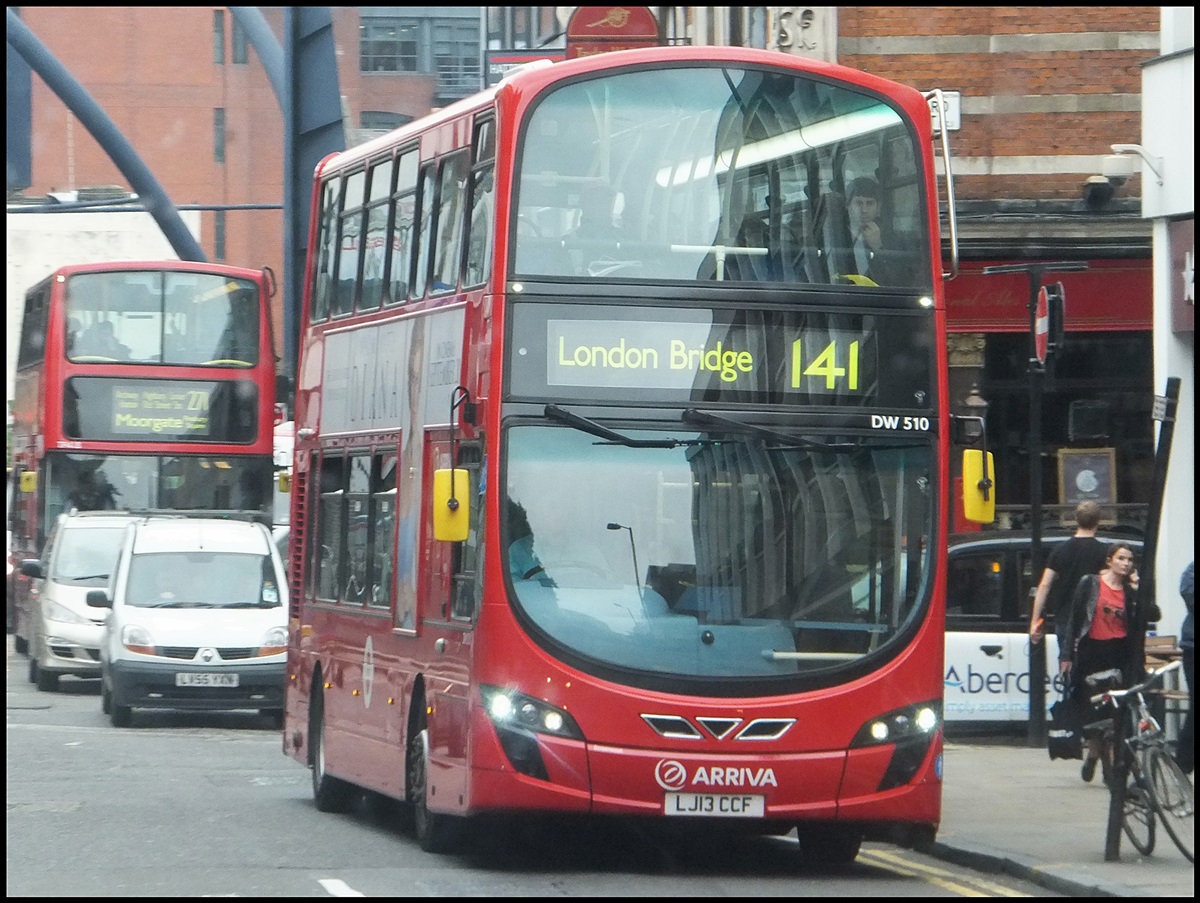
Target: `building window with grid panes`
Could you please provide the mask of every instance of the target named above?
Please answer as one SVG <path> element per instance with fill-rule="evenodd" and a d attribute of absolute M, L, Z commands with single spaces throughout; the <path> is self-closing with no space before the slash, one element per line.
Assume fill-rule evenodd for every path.
<path fill-rule="evenodd" d="M 420 21 L 413 19 L 384 19 L 368 18 L 360 21 L 360 71 L 365 72 L 419 72 L 419 54 Z"/>
<path fill-rule="evenodd" d="M 479 27 L 477 22 L 458 20 L 434 21 L 434 62 L 439 80 L 439 94 L 443 97 L 463 97 L 480 89 Z"/>

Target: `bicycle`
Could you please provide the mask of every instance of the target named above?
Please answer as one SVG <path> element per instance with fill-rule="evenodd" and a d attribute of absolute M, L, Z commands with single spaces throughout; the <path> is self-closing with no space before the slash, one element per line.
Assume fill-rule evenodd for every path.
<path fill-rule="evenodd" d="M 1115 759 L 1111 773 L 1114 778 L 1124 773 L 1124 786 L 1110 784 L 1110 790 L 1121 797 L 1122 829 L 1139 852 L 1148 857 L 1154 850 L 1156 821 L 1160 821 L 1171 839 L 1189 862 L 1194 862 L 1194 788 L 1171 754 L 1165 732 L 1150 710 L 1144 694 L 1168 673 L 1182 666 L 1180 660 L 1151 671 L 1143 682 L 1125 689 L 1109 689 L 1090 698 L 1095 706 L 1113 706 L 1116 711 L 1110 727 L 1105 733 L 1104 759 L 1120 751 L 1128 768 L 1121 769 Z M 1123 750 L 1112 748 L 1118 728 L 1123 739 Z"/>

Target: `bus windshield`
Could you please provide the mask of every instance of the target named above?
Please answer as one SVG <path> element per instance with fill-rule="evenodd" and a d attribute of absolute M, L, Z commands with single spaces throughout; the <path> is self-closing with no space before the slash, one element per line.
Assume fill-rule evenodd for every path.
<path fill-rule="evenodd" d="M 507 495 L 501 541 L 507 550 L 515 607 L 546 637 L 563 649 L 607 666 L 688 678 L 785 676 L 852 663 L 907 636 L 927 602 L 931 580 L 929 539 L 934 509 L 931 488 L 934 448 L 929 438 L 900 443 L 856 436 L 808 437 L 808 442 L 761 430 L 719 429 L 622 430 L 606 441 L 585 430 L 545 423 L 516 425 L 507 431 Z"/>
<path fill-rule="evenodd" d="M 253 282 L 214 274 L 160 271 L 118 271 L 81 274 L 68 277 L 65 344 L 68 359 L 77 362 L 115 361 L 203 366 L 250 367 L 258 363 L 260 306 L 263 302 Z"/>
<path fill-rule="evenodd" d="M 58 514 L 68 509 L 89 510 L 265 510 L 271 479 L 271 460 L 262 456 L 198 456 L 53 453 L 47 456 L 46 522 L 51 523 Z"/>
<path fill-rule="evenodd" d="M 514 269 L 517 276 L 654 279 L 927 288 L 932 282 L 922 186 L 916 139 L 897 111 L 874 95 L 810 75 L 725 66 L 654 67 L 568 83 L 543 97 L 530 116 L 520 153 Z"/>

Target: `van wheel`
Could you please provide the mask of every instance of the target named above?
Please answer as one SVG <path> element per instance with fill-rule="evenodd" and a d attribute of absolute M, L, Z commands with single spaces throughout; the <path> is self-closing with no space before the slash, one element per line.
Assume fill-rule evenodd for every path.
<path fill-rule="evenodd" d="M 30 657 L 28 664 L 28 679 L 30 683 L 36 684 L 38 679 L 38 664 L 35 657 Z"/>
<path fill-rule="evenodd" d="M 419 730 L 410 732 L 407 754 L 407 768 L 406 781 L 408 798 L 412 805 L 412 823 L 415 836 L 422 850 L 432 853 L 442 853 L 451 852 L 459 845 L 464 825 L 463 818 L 429 811 L 427 803 L 429 764 L 429 732 L 422 719 Z"/>
<path fill-rule="evenodd" d="M 58 690 L 59 682 L 59 677 L 58 673 L 39 668 L 36 674 L 36 686 L 39 691 L 48 692 L 53 692 Z"/>
<path fill-rule="evenodd" d="M 281 729 L 283 724 L 284 717 L 284 713 L 282 709 L 262 709 L 258 712 L 263 718 L 267 719 L 273 729 Z"/>
<path fill-rule="evenodd" d="M 131 726 L 132 716 L 132 711 L 131 707 L 118 704 L 110 695 L 110 719 L 112 726 L 120 728 L 125 728 Z"/>
<path fill-rule="evenodd" d="M 28 651 L 28 643 L 26 639 L 18 635 L 14 634 L 14 651 L 21 654 L 26 654 Z"/>
<path fill-rule="evenodd" d="M 309 721 L 309 755 L 313 795 L 317 810 L 324 812 L 346 812 L 350 807 L 353 795 L 353 787 L 349 783 L 330 775 L 326 771 L 323 707 L 323 696 L 318 689 L 312 699 Z M 320 687 L 319 676 L 314 679 L 313 686 Z"/>
<path fill-rule="evenodd" d="M 101 686 L 101 705 L 102 713 L 110 716 L 112 708 L 112 700 L 111 693 L 107 686 L 102 679 Z"/>

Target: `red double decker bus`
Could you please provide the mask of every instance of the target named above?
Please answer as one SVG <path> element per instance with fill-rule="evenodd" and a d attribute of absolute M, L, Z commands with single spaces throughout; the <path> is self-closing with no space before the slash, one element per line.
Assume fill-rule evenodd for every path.
<path fill-rule="evenodd" d="M 776 53 L 718 46 L 617 52 L 523 68 L 487 91 L 324 162 L 317 168 L 298 383 L 290 546 L 291 618 L 284 753 L 309 766 L 317 808 L 341 810 L 360 787 L 411 803 L 416 834 L 425 850 L 452 849 L 470 816 L 505 811 L 644 817 L 777 833 L 796 831 L 806 855 L 837 861 L 853 860 L 864 837 L 913 842 L 932 838 L 940 822 L 945 549 L 950 483 L 943 271 L 929 96 L 872 75 Z M 973 448 L 966 479 L 972 516 L 987 517 L 985 451 Z"/>
<path fill-rule="evenodd" d="M 38 558 L 57 515 L 66 510 L 259 510 L 268 524 L 273 498 L 273 432 L 276 392 L 276 362 L 271 331 L 270 299 L 276 289 L 272 272 L 212 264 L 168 260 L 71 265 L 59 268 L 27 291 L 15 376 L 12 435 L 13 493 L 9 515 L 14 559 Z M 9 580 L 17 651 L 27 648 L 28 580 L 17 571 Z"/>

